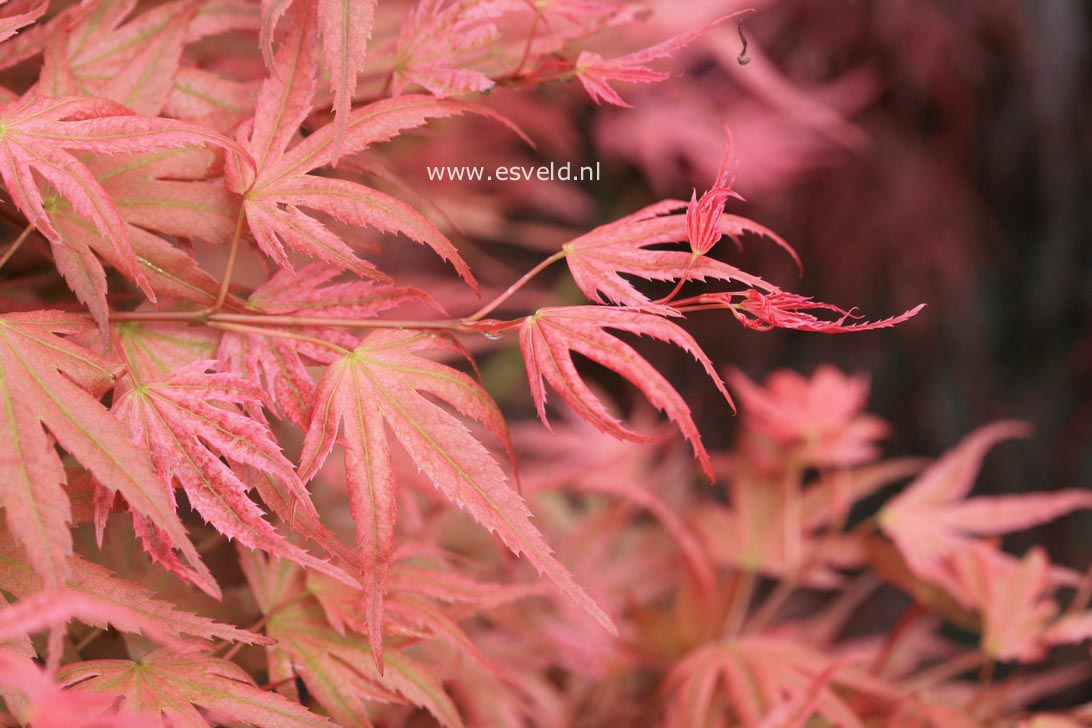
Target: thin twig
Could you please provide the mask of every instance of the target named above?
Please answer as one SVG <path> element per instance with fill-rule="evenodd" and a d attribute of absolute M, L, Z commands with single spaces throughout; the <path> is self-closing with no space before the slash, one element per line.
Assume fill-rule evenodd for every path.
<path fill-rule="evenodd" d="M 237 215 L 235 228 L 230 247 L 222 282 L 217 296 L 212 306 L 206 309 L 205 313 L 211 315 L 219 311 L 223 306 L 228 294 L 240 245 L 243 227 L 245 220 L 245 207 L 241 204 Z"/>
<path fill-rule="evenodd" d="M 4 253 L 0 258 L 0 268 L 3 268 L 13 255 L 18 251 L 34 229 L 33 225 L 27 225 L 26 227 Z"/>
<path fill-rule="evenodd" d="M 537 275 L 554 263 L 566 257 L 566 250 L 561 250 L 542 261 L 514 283 L 500 295 L 477 311 L 462 321 L 469 323 L 478 321 L 485 317 L 507 300 Z"/>

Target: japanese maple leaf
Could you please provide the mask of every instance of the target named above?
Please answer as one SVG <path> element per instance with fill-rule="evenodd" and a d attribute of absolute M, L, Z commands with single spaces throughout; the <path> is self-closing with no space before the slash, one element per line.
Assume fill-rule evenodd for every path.
<path fill-rule="evenodd" d="M 378 672 L 369 642 L 353 634 L 338 633 L 326 619 L 322 608 L 315 598 L 306 596 L 303 572 L 286 561 L 269 561 L 257 553 L 246 554 L 241 564 L 260 607 L 267 616 L 266 633 L 278 643 L 267 650 L 270 679 L 291 695 L 294 690 L 293 679 L 298 676 L 314 697 L 340 725 L 368 724 L 369 703 L 408 703 L 426 709 L 443 727 L 460 728 L 463 724 L 457 708 L 429 667 L 413 659 L 400 650 L 390 647 L 385 650 L 386 669 Z"/>
<path fill-rule="evenodd" d="M 410 301 L 423 301 L 435 304 L 423 291 L 407 286 L 397 286 L 366 281 L 336 282 L 340 272 L 335 266 L 315 262 L 297 271 L 280 270 L 251 294 L 245 305 L 248 312 L 258 312 L 272 316 L 301 316 L 330 320 L 371 318 L 386 310 Z M 227 331 L 223 337 L 217 357 L 254 385 L 262 386 L 287 419 L 305 430 L 310 420 L 314 399 L 314 384 L 306 362 L 328 363 L 333 360 L 329 349 L 301 341 Z M 295 329 L 310 336 L 351 347 L 355 341 L 351 336 L 332 328 L 321 329 L 304 327 Z"/>
<path fill-rule="evenodd" d="M 582 51 L 576 61 L 574 71 L 589 96 L 598 104 L 604 102 L 623 107 L 631 107 L 611 86 L 610 82 L 641 83 L 659 83 L 670 77 L 671 73 L 649 69 L 647 64 L 670 56 L 689 45 L 714 27 L 748 11 L 741 11 L 718 18 L 701 27 L 668 39 L 648 48 L 616 58 L 608 59 L 592 51 Z"/>
<path fill-rule="evenodd" d="M 71 620 L 76 619 L 86 624 L 104 627 L 109 624 L 122 624 L 127 632 L 138 633 L 162 643 L 180 647 L 185 643 L 177 637 L 178 627 L 158 615 L 149 616 L 135 610 L 127 610 L 124 604 L 109 598 L 103 598 L 86 592 L 66 589 L 49 589 L 21 600 L 10 606 L 0 609 L 0 643 L 6 643 L 23 636 L 52 628 L 64 627 Z M 264 642 L 264 638 L 254 635 L 245 642 Z"/>
<path fill-rule="evenodd" d="M 778 578 L 790 578 L 816 588 L 831 588 L 844 582 L 843 570 L 863 566 L 868 556 L 854 537 L 841 534 L 839 530 L 851 506 L 882 488 L 920 470 L 920 463 L 913 460 L 894 460 L 869 466 L 837 471 L 807 485 L 799 495 L 788 494 L 783 485 L 783 469 L 760 474 L 747 467 L 734 468 L 725 479 L 730 505 L 710 504 L 695 514 L 693 524 L 710 555 L 717 563 Z M 782 464 L 791 455 L 780 454 Z"/>
<path fill-rule="evenodd" d="M 1045 552 L 1039 548 L 1033 549 L 1022 559 L 1016 560 L 988 545 L 979 543 L 964 547 L 951 558 L 953 581 L 960 589 L 955 595 L 968 606 L 973 606 L 981 616 L 982 647 L 986 654 L 997 660 L 1037 661 L 1045 655 L 1044 632 L 1059 608 L 1049 597 L 1055 586 Z"/>
<path fill-rule="evenodd" d="M 712 565 L 691 528 L 658 490 L 666 488 L 679 464 L 678 458 L 659 465 L 650 449 L 628 440 L 620 440 L 600 431 L 590 423 L 579 419 L 570 412 L 561 426 L 554 424 L 550 433 L 530 422 L 518 429 L 514 428 L 514 437 L 518 447 L 534 454 L 534 460 L 520 480 L 525 492 L 571 489 L 576 492 L 611 496 L 645 509 L 658 520 L 676 543 L 699 588 L 710 590 L 715 580 Z M 685 467 L 690 467 L 689 460 L 684 460 Z"/>
<path fill-rule="evenodd" d="M 388 430 L 432 483 L 482 525 L 496 533 L 511 551 L 524 555 L 536 569 L 587 610 L 610 631 L 612 622 L 552 556 L 549 546 L 531 523 L 529 509 L 517 493 L 508 486 L 506 476 L 487 448 L 474 437 L 460 419 L 428 398 L 433 396 L 466 417 L 478 422 L 509 447 L 507 428 L 499 409 L 476 381 L 460 371 L 424 358 L 418 354 L 431 349 L 463 353 L 451 340 L 420 332 L 390 330 L 371 333 L 349 354 L 331 365 L 320 380 L 312 420 L 301 455 L 300 476 L 306 481 L 318 472 L 342 429 L 351 507 L 366 565 L 365 588 L 370 639 L 378 665 L 380 660 L 383 592 L 393 548 L 395 509 L 395 493 Z"/>
<path fill-rule="evenodd" d="M 120 716 L 111 711 L 112 701 L 103 696 L 75 693 L 63 689 L 46 670 L 39 667 L 30 656 L 24 655 L 7 646 L 0 646 L 0 692 L 6 707 L 20 724 L 37 727 L 53 728 L 63 726 L 70 728 L 137 728 L 140 724 L 133 715 Z"/>
<path fill-rule="evenodd" d="M 697 359 L 730 405 L 731 399 L 712 363 L 689 334 L 667 319 L 644 311 L 594 306 L 577 306 L 541 309 L 525 320 L 520 329 L 520 345 L 527 368 L 532 393 L 540 419 L 548 424 L 545 410 L 546 394 L 545 383 L 549 383 L 578 414 L 601 430 L 620 438 L 646 442 L 657 439 L 634 432 L 616 419 L 590 389 L 577 371 L 571 354 L 580 354 L 616 372 L 637 386 L 653 405 L 668 415 L 692 446 L 696 456 L 707 475 L 713 477 L 712 465 L 686 403 L 665 378 L 630 346 L 605 330 L 612 329 L 649 337 L 678 346 Z"/>
<path fill-rule="evenodd" d="M 436 638 L 442 640 L 487 672 L 499 676 L 499 672 L 458 624 L 458 620 L 473 616 L 479 609 L 492 608 L 535 594 L 542 594 L 544 584 L 489 585 L 466 580 L 459 584 L 466 592 L 456 594 L 444 593 L 443 587 L 451 574 L 432 569 L 412 568 L 393 563 L 388 583 L 389 588 L 384 601 L 384 628 L 389 633 L 416 639 Z M 362 592 L 314 572 L 306 574 L 307 589 L 321 604 L 326 618 L 334 629 L 343 634 L 350 630 L 362 634 L 368 634 L 368 626 L 360 608 L 364 600 Z"/>
<path fill-rule="evenodd" d="M 179 549 L 194 570 L 195 577 L 211 592 L 219 593 L 209 572 L 201 562 L 176 513 L 172 499 L 161 484 L 145 453 L 134 445 L 119 422 L 99 403 L 98 397 L 112 385 L 112 367 L 106 360 L 62 337 L 87 331 L 89 322 L 75 315 L 43 311 L 0 316 L 0 495 L 12 533 L 27 552 L 33 569 L 42 576 L 47 587 L 60 587 L 71 574 L 69 559 L 73 547 L 68 527 L 71 506 L 61 486 L 66 477 L 61 462 L 42 426 L 109 491 L 121 493 L 134 513 L 156 526 L 167 549 Z"/>
<path fill-rule="evenodd" d="M 272 337 L 252 337 L 258 341 L 251 346 L 250 336 L 226 332 L 222 335 L 212 329 L 164 323 L 145 323 L 127 322 L 116 326 L 116 341 L 130 367 L 141 379 L 158 380 L 168 379 L 175 371 L 215 357 L 218 346 L 223 357 L 227 351 L 244 359 L 237 375 L 246 378 L 250 372 L 244 366 L 256 361 L 248 354 L 254 350 L 267 352 L 263 345 Z M 313 540 L 341 566 L 355 571 L 349 550 L 324 526 L 306 488 L 293 473 L 285 473 L 283 468 L 259 467 L 234 461 L 230 469 L 248 488 L 256 491 L 265 505 L 280 518 L 291 532 Z M 282 352 L 286 360 L 295 356 L 302 375 L 314 391 L 299 350 L 287 346 L 283 349 L 269 350 L 272 368 L 276 370 Z M 277 297 L 273 292 L 284 282 L 289 288 L 295 277 L 287 274 L 274 277 L 275 285 L 254 294 L 275 308 Z M 247 415 L 263 422 L 265 398 L 250 397 L 242 406 Z M 318 301 L 323 294 L 347 295 L 349 290 L 336 286 L 316 289 L 300 298 Z M 247 382 L 252 394 L 258 388 L 269 386 L 258 372 Z M 328 355 L 330 351 L 318 345 L 311 347 Z M 281 291 L 287 301 L 293 298 L 285 291 Z M 346 298 L 345 305 L 351 308 L 352 301 Z M 336 332 L 354 341 L 348 333 Z"/>
<path fill-rule="evenodd" d="M 1044 633 L 1044 641 L 1050 645 L 1078 643 L 1092 639 L 1092 610 L 1086 610 L 1082 612 L 1070 613 L 1057 620 Z"/>
<path fill-rule="evenodd" d="M 392 93 L 397 96 L 408 86 L 417 84 L 440 98 L 457 95 L 481 92 L 493 87 L 496 83 L 483 72 L 457 66 L 457 56 L 470 50 L 487 45 L 499 37 L 499 31 L 491 21 L 500 16 L 515 3 L 493 2 L 473 4 L 443 0 L 419 0 L 401 25 L 395 52 L 395 66 L 392 77 Z"/>
<path fill-rule="evenodd" d="M 48 40 L 37 90 L 39 94 L 57 98 L 84 95 L 112 100 L 142 115 L 159 116 L 171 90 L 188 34 L 188 26 L 200 4 L 194 0 L 177 0 L 147 10 L 134 18 L 126 18 L 134 11 L 135 3 L 101 3 L 97 12 L 83 13 L 63 32 L 54 33 Z"/>
<path fill-rule="evenodd" d="M 160 635 L 180 639 L 184 636 L 208 640 L 218 639 L 250 644 L 266 642 L 262 636 L 180 609 L 158 598 L 145 586 L 117 576 L 107 568 L 74 554 L 69 559 L 70 575 L 63 590 L 52 589 L 52 593 L 73 593 L 86 596 L 98 608 L 92 611 L 82 610 L 75 615 L 86 624 L 100 628 L 112 626 L 121 631 L 138 634 L 148 628 Z M 0 588 L 21 600 L 29 600 L 43 592 L 44 580 L 36 574 L 8 532 L 0 527 Z M 59 607 L 66 608 L 62 599 Z"/>
<path fill-rule="evenodd" d="M 784 461 L 786 449 L 806 464 L 822 467 L 859 465 L 875 459 L 878 455 L 877 442 L 889 433 L 889 425 L 865 411 L 871 386 L 868 377 L 861 374 L 844 374 L 832 366 L 821 366 L 808 378 L 790 370 L 777 370 L 760 386 L 738 369 L 730 368 L 727 377 L 740 403 L 746 430 L 748 456 L 759 463 L 772 459 L 778 463 Z M 768 455 L 763 451 L 771 449 L 769 443 L 774 445 L 772 454 Z"/>
<path fill-rule="evenodd" d="M 219 283 L 199 267 L 191 255 L 158 234 L 225 244 L 231 239 L 239 199 L 206 177 L 214 156 L 202 149 L 187 148 L 143 154 L 91 157 L 86 165 L 116 206 L 130 246 L 150 287 L 158 296 L 177 301 L 212 304 L 218 292 Z M 120 270 L 125 265 L 111 241 L 87 222 L 67 200 L 49 199 L 48 215 L 62 238 L 51 243 L 56 265 L 70 287 L 103 328 L 108 322 L 106 274 L 96 255 Z"/>
<path fill-rule="evenodd" d="M 986 426 L 969 435 L 955 448 L 939 459 L 885 506 L 879 515 L 881 527 L 894 541 L 912 571 L 920 577 L 942 586 L 951 584 L 944 567 L 945 559 L 974 541 L 976 537 L 1000 535 L 1032 527 L 1078 509 L 1092 507 L 1092 492 L 1071 490 L 1023 495 L 986 496 L 967 499 L 985 454 L 999 441 L 1028 435 L 1029 429 L 1024 423 L 1002 421 Z"/>
<path fill-rule="evenodd" d="M 367 53 L 367 45 L 372 33 L 375 11 L 378 0 L 262 0 L 261 46 L 266 59 L 266 63 L 275 75 L 283 70 L 279 58 L 275 59 L 272 49 L 274 36 L 280 19 L 291 9 L 295 14 L 295 26 L 298 30 L 306 24 L 316 26 L 323 42 L 323 62 L 330 75 L 334 98 L 333 107 L 335 118 L 332 145 L 332 163 L 344 153 L 348 153 L 345 147 L 349 124 L 349 112 L 356 86 L 358 73 L 362 70 Z M 282 44 L 289 45 L 294 41 L 286 40 Z M 306 34 L 315 35 L 313 29 Z"/>
<path fill-rule="evenodd" d="M 477 287 L 469 269 L 449 240 L 426 218 L 404 202 L 366 186 L 346 180 L 307 174 L 335 160 L 335 139 L 344 155 L 354 153 L 425 123 L 429 119 L 469 113 L 492 114 L 473 105 L 439 101 L 430 96 L 408 96 L 382 100 L 356 110 L 334 125 L 324 126 L 288 150 L 297 129 L 310 112 L 314 88 L 315 49 L 313 36 L 303 23 L 292 30 L 278 52 L 272 76 L 263 84 L 247 144 L 260 168 L 256 177 L 229 167 L 227 177 L 233 189 L 243 195 L 246 220 L 260 248 L 282 267 L 290 267 L 284 246 L 367 277 L 386 279 L 373 265 L 357 257 L 348 244 L 313 217 L 302 212 L 300 207 L 318 211 L 350 225 L 371 227 L 384 232 L 398 232 L 435 250 L 443 259 L 448 260 L 472 287 Z"/>
<path fill-rule="evenodd" d="M 43 0 L 24 12 L 17 12 L 11 15 L 0 16 L 0 43 L 16 34 L 20 28 L 30 24 L 45 14 L 49 4 L 47 0 Z M 4 4 L 8 0 L 4 0 L 0 5 Z"/>
<path fill-rule="evenodd" d="M 709 294 L 698 297 L 700 301 L 710 303 L 726 303 L 738 321 L 751 330 L 767 331 L 777 328 L 790 329 L 833 334 L 867 331 L 894 326 L 916 316 L 926 305 L 921 304 L 901 314 L 876 321 L 855 323 L 846 321 L 861 318 L 853 311 L 847 311 L 833 305 L 815 301 L 808 297 L 786 292 L 765 293 L 752 289 L 739 293 Z M 807 311 L 831 311 L 838 317 L 834 320 L 823 320 Z"/>
<path fill-rule="evenodd" d="M 777 638 L 755 635 L 733 641 L 702 646 L 681 660 L 666 680 L 670 692 L 667 725 L 679 727 L 707 724 L 712 716 L 726 712 L 737 718 L 742 725 L 758 726 L 769 713 L 779 710 L 786 700 L 811 707 L 816 715 L 833 725 L 861 727 L 864 723 L 845 694 L 855 693 L 877 698 L 894 698 L 897 694 L 894 689 L 855 666 L 845 665 L 831 672 L 832 660 L 808 647 Z"/>
<path fill-rule="evenodd" d="M 230 140 L 195 126 L 167 119 L 134 116 L 127 110 L 110 101 L 77 97 L 61 99 L 31 96 L 0 106 L 0 175 L 15 204 L 31 223 L 52 242 L 63 244 L 63 238 L 50 219 L 35 174 L 47 181 L 71 206 L 74 213 L 102 236 L 120 270 L 138 284 L 154 301 L 154 294 L 140 265 L 117 207 L 94 174 L 72 152 L 86 151 L 98 154 L 136 153 L 210 144 L 235 149 Z M 236 156 L 233 161 L 241 168 L 251 168 L 250 159 Z"/>
<path fill-rule="evenodd" d="M 138 660 L 96 660 L 72 663 L 61 668 L 57 675 L 58 682 L 77 693 L 99 693 L 118 699 L 120 709 L 141 713 L 152 726 L 209 726 L 198 707 L 222 720 L 267 728 L 307 728 L 332 726 L 330 721 L 309 711 L 298 703 L 257 687 L 247 672 L 232 662 L 203 655 L 196 651 L 164 648 L 149 653 Z"/>
<path fill-rule="evenodd" d="M 286 540 L 263 517 L 263 512 L 247 495 L 248 487 L 232 468 L 239 465 L 251 466 L 301 488 L 291 463 L 283 455 L 267 424 L 242 412 L 239 408 L 260 406 L 264 398 L 261 390 L 232 373 L 208 373 L 214 361 L 197 361 L 160 378 L 137 381 L 117 399 L 113 412 L 129 425 L 133 440 L 149 451 L 153 465 L 162 482 L 172 484 L 176 478 L 186 492 L 193 507 L 223 535 L 253 549 L 261 549 L 292 560 L 355 585 L 355 581 L 336 566 L 316 558 Z"/>
<path fill-rule="evenodd" d="M 779 292 L 778 288 L 758 277 L 725 263 L 692 252 L 661 249 L 653 246 L 688 240 L 687 219 L 684 214 L 673 214 L 684 206 L 683 202 L 665 201 L 647 207 L 618 220 L 599 227 L 565 244 L 562 250 L 571 274 L 581 290 L 589 299 L 598 303 L 610 302 L 627 306 L 646 306 L 652 301 L 623 276 L 635 276 L 648 280 L 664 281 L 713 279 L 735 281 L 772 293 Z M 745 231 L 769 237 L 788 249 L 787 244 L 769 230 L 744 218 L 725 214 L 718 221 L 720 231 L 725 234 L 738 235 Z"/>

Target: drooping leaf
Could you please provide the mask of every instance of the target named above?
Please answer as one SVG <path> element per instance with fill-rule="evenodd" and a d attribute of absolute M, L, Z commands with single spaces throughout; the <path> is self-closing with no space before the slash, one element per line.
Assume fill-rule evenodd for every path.
<path fill-rule="evenodd" d="M 646 64 L 669 57 L 692 43 L 714 27 L 741 14 L 737 12 L 716 19 L 703 26 L 668 39 L 650 47 L 619 57 L 608 59 L 593 51 L 583 51 L 577 59 L 574 71 L 590 98 L 598 104 L 604 102 L 623 107 L 631 106 L 611 87 L 610 82 L 641 83 L 659 83 L 670 77 L 671 73 L 650 69 Z"/>
<path fill-rule="evenodd" d="M 156 233 L 225 244 L 230 240 L 239 203 L 222 185 L 203 179 L 214 158 L 204 150 L 189 148 L 142 154 L 88 158 L 87 165 L 118 210 L 129 243 L 151 291 L 173 301 L 212 303 L 220 286 L 217 281 L 199 267 L 194 258 Z M 125 262 L 117 257 L 116 246 L 63 199 L 56 199 L 47 207 L 50 218 L 61 237 L 51 245 L 59 269 L 70 287 L 92 312 L 101 327 L 107 324 L 105 272 L 96 255 L 120 270 Z"/>
<path fill-rule="evenodd" d="M 109 247 L 109 259 L 154 300 L 155 295 L 142 269 L 117 206 L 95 175 L 72 153 L 82 151 L 100 154 L 142 153 L 190 146 L 217 145 L 234 153 L 234 144 L 221 136 L 198 127 L 167 119 L 135 116 L 125 108 L 107 100 L 76 97 L 60 99 L 31 96 L 0 106 L 0 175 L 15 204 L 31 223 L 51 241 L 63 245 L 64 238 L 51 221 L 35 174 L 40 175 L 70 204 L 74 214 L 89 224 Z M 234 155 L 234 163 L 249 170 L 252 164 L 249 157 Z"/>
<path fill-rule="evenodd" d="M 697 360 L 729 403 L 731 399 L 712 363 L 689 334 L 668 319 L 640 310 L 593 306 L 543 308 L 526 319 L 520 328 L 520 345 L 527 368 L 532 393 L 540 418 L 546 423 L 546 383 L 556 390 L 575 412 L 601 430 L 620 438 L 646 442 L 654 439 L 629 429 L 610 413 L 581 377 L 572 358 L 574 352 L 616 372 L 637 386 L 653 405 L 668 415 L 692 446 L 696 456 L 709 478 L 713 477 L 712 465 L 686 403 L 666 379 L 630 346 L 605 330 L 612 329 L 649 337 L 678 346 Z"/>

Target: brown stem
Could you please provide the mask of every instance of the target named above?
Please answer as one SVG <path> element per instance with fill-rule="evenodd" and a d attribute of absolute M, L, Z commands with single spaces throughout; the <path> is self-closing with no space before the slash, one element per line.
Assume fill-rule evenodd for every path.
<path fill-rule="evenodd" d="M 26 227 L 9 247 L 0 258 L 0 268 L 3 268 L 13 255 L 18 251 L 34 229 L 33 225 L 27 225 Z"/>
<path fill-rule="evenodd" d="M 406 329 L 444 331 L 452 333 L 477 333 L 507 329 L 518 325 L 522 318 L 505 322 L 481 321 L 506 301 L 542 271 L 565 256 L 566 252 L 561 250 L 542 261 L 490 302 L 468 317 L 460 319 L 418 320 L 350 319 L 326 317 L 220 312 L 226 299 L 244 217 L 240 214 L 223 284 L 215 303 L 209 309 L 186 311 L 143 311 L 111 312 L 110 319 L 116 322 L 161 322 L 202 323 L 211 327 L 260 334 L 267 334 L 261 327 L 322 327 L 372 329 Z M 330 347 L 335 346 L 314 338 L 281 332 L 275 335 L 309 341 Z M 336 347 L 341 354 L 348 353 L 340 347 Z"/>

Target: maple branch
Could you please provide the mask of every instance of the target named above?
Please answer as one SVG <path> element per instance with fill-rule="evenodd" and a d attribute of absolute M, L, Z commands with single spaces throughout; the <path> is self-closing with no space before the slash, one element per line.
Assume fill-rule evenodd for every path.
<path fill-rule="evenodd" d="M 0 268 L 2 268 L 19 249 L 28 238 L 30 234 L 34 229 L 34 226 L 28 224 L 16 239 L 0 258 Z"/>
<path fill-rule="evenodd" d="M 283 331 L 276 329 L 265 329 L 261 327 L 215 321 L 209 321 L 207 325 L 212 328 L 235 332 L 302 341 L 324 347 L 334 351 L 340 356 L 347 356 L 350 352 L 339 345 L 318 338 L 292 332 Z"/>
<path fill-rule="evenodd" d="M 205 310 L 189 311 L 111 311 L 108 318 L 114 322 L 130 322 L 167 323 L 171 322 L 190 323 L 202 322 L 208 319 L 208 315 Z M 91 318 L 91 314 L 85 314 L 86 318 Z"/>
<path fill-rule="evenodd" d="M 541 272 L 554 263 L 566 257 L 566 251 L 563 249 L 546 258 L 528 272 L 492 301 L 462 321 L 469 323 L 478 321 L 489 314 L 502 304 Z"/>
<path fill-rule="evenodd" d="M 510 298 L 540 273 L 554 263 L 565 258 L 568 252 L 563 248 L 541 261 L 494 299 L 467 317 L 456 319 L 423 320 L 344 319 L 338 318 L 264 314 L 219 313 L 227 300 L 232 275 L 236 261 L 245 217 L 244 211 L 240 207 L 222 284 L 214 303 L 206 309 L 190 311 L 144 311 L 110 312 L 110 321 L 151 322 L 178 322 L 201 323 L 212 326 L 223 323 L 256 326 L 338 327 L 368 329 L 404 329 L 437 330 L 455 333 L 482 333 L 483 329 L 479 322 Z M 511 322 L 501 322 L 501 330 L 521 322 L 524 316 Z M 29 233 L 25 231 L 16 245 Z M 494 326 L 490 330 L 499 330 Z"/>
<path fill-rule="evenodd" d="M 484 323 L 462 319 L 412 320 L 394 320 L 370 318 L 359 319 L 268 314 L 210 313 L 205 310 L 187 311 L 131 311 L 110 313 L 110 320 L 116 322 L 165 323 L 169 322 L 203 324 L 223 329 L 226 324 L 241 325 L 252 327 L 270 326 L 283 327 L 325 327 L 371 329 L 406 329 L 447 331 L 453 333 L 482 333 Z M 522 319 L 503 324 L 514 324 Z"/>
<path fill-rule="evenodd" d="M 464 319 L 414 320 L 394 320 L 370 318 L 358 319 L 345 319 L 329 317 L 320 317 L 262 314 L 243 314 L 224 313 L 207 316 L 210 325 L 222 323 L 262 326 L 313 327 L 334 327 L 368 329 L 409 329 L 450 331 L 456 333 L 476 333 L 480 330 Z"/>

